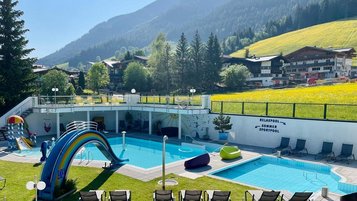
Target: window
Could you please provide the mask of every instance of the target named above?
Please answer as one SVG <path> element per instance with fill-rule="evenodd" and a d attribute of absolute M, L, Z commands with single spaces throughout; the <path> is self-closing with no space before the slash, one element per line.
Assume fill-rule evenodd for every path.
<path fill-rule="evenodd" d="M 327 70 L 331 71 L 332 69 L 332 67 L 323 67 L 323 70 Z"/>
<path fill-rule="evenodd" d="M 320 69 L 320 67 L 316 67 L 312 68 L 312 71 L 319 71 Z"/>

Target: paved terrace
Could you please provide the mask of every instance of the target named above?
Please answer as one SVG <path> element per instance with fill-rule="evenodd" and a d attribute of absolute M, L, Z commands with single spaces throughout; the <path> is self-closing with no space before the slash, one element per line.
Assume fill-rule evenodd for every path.
<path fill-rule="evenodd" d="M 166 173 L 168 174 L 172 173 L 184 177 L 195 179 L 204 176 L 216 177 L 209 175 L 212 172 L 221 168 L 241 163 L 256 157 L 263 155 L 272 155 L 272 150 L 267 148 L 249 146 L 237 144 L 242 151 L 242 158 L 228 161 L 222 161 L 218 153 L 210 153 L 211 159 L 209 166 L 192 170 L 185 170 L 184 165 L 183 166 L 184 160 L 171 163 L 166 166 Z M 296 157 L 286 156 L 287 158 L 328 165 L 332 166 L 335 171 L 344 178 L 347 183 L 357 184 L 357 161 L 354 161 L 349 164 L 329 161 L 324 160 L 316 161 L 313 156 Z M 148 169 L 141 168 L 130 165 L 124 165 L 116 170 L 116 172 L 143 181 L 149 181 L 156 178 L 161 177 L 161 166 Z M 39 158 L 25 157 L 3 151 L 0 151 L 0 160 L 18 162 L 35 163 L 39 162 Z M 74 160 L 72 165 L 77 166 L 95 167 L 100 168 L 105 167 L 105 162 L 101 161 L 84 161 Z M 339 196 L 331 193 L 329 193 L 329 198 L 321 198 L 320 193 L 316 193 L 314 199 L 316 201 L 329 201 L 338 200 Z M 152 140 L 159 141 L 163 140 L 160 136 L 150 135 L 127 134 L 127 136 L 133 137 L 137 137 Z M 169 138 L 168 143 L 178 144 L 182 142 L 181 140 Z M 110 137 L 116 136 L 113 134 L 107 136 Z M 215 142 L 221 144 L 223 142 Z M 5 150 L 3 146 L 1 150 Z M 242 185 L 248 185 L 242 183 Z M 252 188 L 256 188 L 253 185 Z"/>

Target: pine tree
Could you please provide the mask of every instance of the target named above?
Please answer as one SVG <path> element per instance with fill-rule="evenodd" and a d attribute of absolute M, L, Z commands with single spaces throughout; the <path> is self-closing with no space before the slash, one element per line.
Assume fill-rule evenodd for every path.
<path fill-rule="evenodd" d="M 85 77 L 83 71 L 80 71 L 78 81 L 78 85 L 83 91 L 85 88 Z"/>
<path fill-rule="evenodd" d="M 190 59 L 192 66 L 193 73 L 191 73 L 190 78 L 190 82 L 194 88 L 202 88 L 202 77 L 201 75 L 203 74 L 204 48 L 199 34 L 197 30 L 192 41 L 189 49 Z"/>
<path fill-rule="evenodd" d="M 160 54 L 159 60 L 156 67 L 153 72 L 153 79 L 154 87 L 158 90 L 160 91 L 164 90 L 167 95 L 170 91 L 172 84 L 172 65 L 173 59 L 171 53 L 171 48 L 170 46 L 167 42 L 164 47 L 164 48 Z"/>
<path fill-rule="evenodd" d="M 175 70 L 176 74 L 175 81 L 175 85 L 179 88 L 184 91 L 187 87 L 188 83 L 189 82 L 188 77 L 190 73 L 188 67 L 189 69 L 189 48 L 187 40 L 184 34 L 185 33 L 182 33 L 179 41 L 178 42 L 176 49 L 175 58 Z"/>
<path fill-rule="evenodd" d="M 33 49 L 25 49 L 28 42 L 24 35 L 28 30 L 24 28 L 24 21 L 19 18 L 23 15 L 23 12 L 15 9 L 18 2 L 17 0 L 0 0 L 0 74 L 0 97 L 3 97 L 5 107 L 1 107 L 0 114 L 2 114 L 35 92 L 34 84 L 35 76 L 32 71 L 32 66 L 36 60 L 34 58 L 30 58 L 29 55 Z"/>
<path fill-rule="evenodd" d="M 214 85 L 220 81 L 220 77 L 219 73 L 222 66 L 221 55 L 221 50 L 217 36 L 213 35 L 213 33 L 211 33 L 208 40 L 206 45 L 205 58 L 205 62 L 203 76 L 203 87 L 207 90 L 212 90 L 214 89 Z"/>

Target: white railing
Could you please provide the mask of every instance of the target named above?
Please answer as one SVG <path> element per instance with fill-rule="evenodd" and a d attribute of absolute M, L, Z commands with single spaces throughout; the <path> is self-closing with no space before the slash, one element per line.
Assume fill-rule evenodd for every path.
<path fill-rule="evenodd" d="M 71 131 L 76 130 L 97 130 L 98 124 L 97 122 L 91 121 L 74 121 L 66 125 L 66 130 L 64 134 L 65 134 Z"/>
<path fill-rule="evenodd" d="M 0 127 L 1 127 L 5 126 L 7 122 L 7 118 L 11 116 L 12 115 L 20 115 L 27 110 L 30 109 L 36 105 L 37 105 L 37 97 L 28 97 L 23 101 L 9 111 L 7 113 L 0 117 Z"/>

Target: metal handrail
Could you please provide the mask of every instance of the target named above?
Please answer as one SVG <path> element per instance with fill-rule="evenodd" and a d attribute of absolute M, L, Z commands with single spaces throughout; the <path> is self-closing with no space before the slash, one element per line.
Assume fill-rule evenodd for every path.
<path fill-rule="evenodd" d="M 65 130 L 64 134 L 71 132 L 69 131 L 80 130 L 97 130 L 98 126 L 98 123 L 93 121 L 73 121 L 66 125 L 66 132 Z"/>

